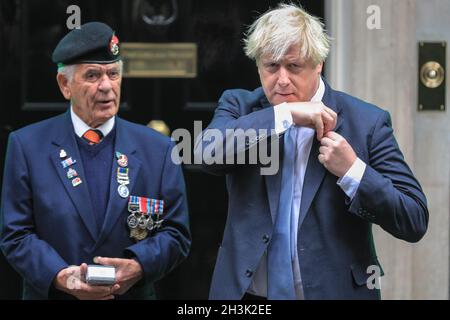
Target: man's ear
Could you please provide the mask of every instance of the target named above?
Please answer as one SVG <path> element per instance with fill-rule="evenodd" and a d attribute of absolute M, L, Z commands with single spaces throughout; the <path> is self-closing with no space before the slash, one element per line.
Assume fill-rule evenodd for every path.
<path fill-rule="evenodd" d="M 68 87 L 69 82 L 67 78 L 63 74 L 59 73 L 58 73 L 56 77 L 60 90 L 64 97 L 68 100 L 72 99 L 71 98 L 71 92 L 69 86 Z"/>
<path fill-rule="evenodd" d="M 318 64 L 317 63 L 316 70 L 319 76 L 321 74 L 323 66 L 323 62 L 322 62 Z"/>

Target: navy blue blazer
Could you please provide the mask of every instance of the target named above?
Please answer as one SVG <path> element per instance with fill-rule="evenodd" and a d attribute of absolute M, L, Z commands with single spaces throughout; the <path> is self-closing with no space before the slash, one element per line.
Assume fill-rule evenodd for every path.
<path fill-rule="evenodd" d="M 123 258 L 136 257 L 144 271 L 144 279 L 128 291 L 128 298 L 145 298 L 152 294 L 152 283 L 170 271 L 189 254 L 191 240 L 188 222 L 188 210 L 182 168 L 171 161 L 171 152 L 173 145 L 169 138 L 141 125 L 134 124 L 116 117 L 116 136 L 114 150 L 126 155 L 128 159 L 130 195 L 165 200 L 164 221 L 160 229 L 144 240 L 136 243 L 130 238 L 126 220 L 129 213 L 127 209 L 128 198 L 121 198 L 117 191 L 116 173 L 118 164 L 115 160 L 112 167 L 109 201 L 103 226 L 99 232 L 94 216 L 86 182 L 74 187 L 66 175 L 67 169 L 63 169 L 59 155 L 61 149 L 78 162 L 72 166 L 83 180 L 85 176 L 69 111 L 59 116 L 25 127 L 10 134 L 5 165 L 1 205 L 2 230 L 0 246 L 7 260 L 24 278 L 24 299 L 56 298 L 65 296 L 52 287 L 52 282 L 58 272 L 69 265 L 92 264 L 95 256 Z"/>
<path fill-rule="evenodd" d="M 366 273 L 369 265 L 378 265 L 382 271 L 378 261 L 372 237 L 372 224 L 377 224 L 395 237 L 410 242 L 417 242 L 427 230 L 428 214 L 425 196 L 405 161 L 394 137 L 389 114 L 379 108 L 341 92 L 335 91 L 325 82 L 324 104 L 334 110 L 338 115 L 337 125 L 334 131 L 346 138 L 358 156 L 367 166 L 356 194 L 351 202 L 337 183 L 338 178 L 326 170 L 318 161 L 320 142 L 314 139 L 306 170 L 300 210 L 298 238 L 298 252 L 305 299 L 376 299 L 380 297 L 378 290 L 370 290 L 365 284 L 372 273 Z M 225 165 L 216 164 L 206 165 L 206 160 L 203 166 L 206 171 L 215 174 L 226 174 L 229 199 L 228 215 L 223 238 L 218 254 L 210 290 L 210 299 L 240 299 L 245 293 L 270 241 L 278 206 L 282 168 L 274 175 L 261 175 L 261 165 Z M 274 112 L 262 89 L 258 88 L 252 92 L 240 89 L 225 91 L 220 100 L 213 119 L 207 129 L 217 129 L 225 133 L 225 129 L 265 129 L 269 131 L 274 128 Z M 280 137 L 263 135 L 247 140 L 246 147 L 247 152 L 261 141 Z M 206 139 L 196 145 L 196 156 L 211 143 L 217 142 Z M 283 154 L 283 144 L 280 138 L 280 156 Z"/>

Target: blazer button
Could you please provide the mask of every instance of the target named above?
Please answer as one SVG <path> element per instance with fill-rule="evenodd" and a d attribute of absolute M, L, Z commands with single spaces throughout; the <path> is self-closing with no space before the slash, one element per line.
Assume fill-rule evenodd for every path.
<path fill-rule="evenodd" d="M 262 239 L 264 243 L 268 244 L 267 243 L 269 242 L 270 237 L 266 234 L 265 234 Z"/>
<path fill-rule="evenodd" d="M 249 269 L 247 269 L 245 274 L 247 277 L 251 277 L 253 275 L 253 271 Z"/>

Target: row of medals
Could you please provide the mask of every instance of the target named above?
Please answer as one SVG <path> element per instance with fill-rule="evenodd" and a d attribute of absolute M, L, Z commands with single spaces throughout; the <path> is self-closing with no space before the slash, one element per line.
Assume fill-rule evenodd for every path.
<path fill-rule="evenodd" d="M 134 211 L 131 205 L 129 205 L 128 209 L 131 213 L 127 219 L 127 224 L 130 230 L 130 237 L 131 237 L 139 241 L 145 239 L 152 230 L 157 229 L 161 226 L 162 220 L 153 221 L 151 214 L 146 214 L 138 211 Z"/>

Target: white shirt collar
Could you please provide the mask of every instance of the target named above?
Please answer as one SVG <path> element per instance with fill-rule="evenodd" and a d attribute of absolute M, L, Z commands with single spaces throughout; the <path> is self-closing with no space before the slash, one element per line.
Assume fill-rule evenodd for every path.
<path fill-rule="evenodd" d="M 85 132 L 89 130 L 90 129 L 95 129 L 90 127 L 73 111 L 73 107 L 71 106 L 70 110 L 71 116 L 71 118 L 76 135 L 81 138 Z M 105 137 L 110 133 L 114 126 L 115 122 L 115 117 L 112 117 L 100 126 L 98 128 L 94 128 L 101 131 L 104 137 Z"/>
<path fill-rule="evenodd" d="M 317 102 L 322 101 L 323 95 L 324 97 L 325 90 L 325 86 L 323 81 L 321 77 L 319 77 L 319 86 L 316 92 L 312 98 L 311 97 L 311 102 Z"/>

